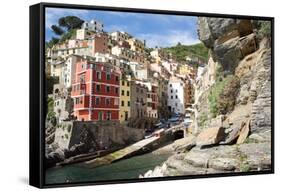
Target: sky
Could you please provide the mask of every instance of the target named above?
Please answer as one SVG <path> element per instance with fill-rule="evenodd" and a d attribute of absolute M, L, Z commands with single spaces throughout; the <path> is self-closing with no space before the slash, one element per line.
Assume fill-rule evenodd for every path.
<path fill-rule="evenodd" d="M 156 46 L 161 47 L 166 47 L 175 45 L 179 42 L 182 44 L 188 45 L 195 44 L 199 42 L 197 34 L 197 17 L 187 16 L 155 14 L 134 13 L 122 12 L 107 11 L 87 10 L 76 9 L 56 8 L 46 8 L 46 41 L 50 40 L 53 36 L 56 37 L 56 35 L 52 32 L 51 27 L 53 24 L 57 24 L 59 18 L 66 16 L 76 16 L 86 21 L 93 19 L 100 21 L 104 24 L 104 31 L 108 32 L 112 32 L 118 30 L 127 32 L 137 38 L 141 40 L 146 40 L 146 46 L 153 48 Z"/>

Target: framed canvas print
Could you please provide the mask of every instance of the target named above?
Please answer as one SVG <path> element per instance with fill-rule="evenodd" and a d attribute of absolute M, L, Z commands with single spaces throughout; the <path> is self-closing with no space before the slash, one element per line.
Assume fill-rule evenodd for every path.
<path fill-rule="evenodd" d="M 262 174 L 274 173 L 274 50 L 274 19 L 270 17 L 233 15 L 157 10 L 62 4 L 41 3 L 30 7 L 30 185 L 42 188 L 53 187 L 183 179 Z"/>

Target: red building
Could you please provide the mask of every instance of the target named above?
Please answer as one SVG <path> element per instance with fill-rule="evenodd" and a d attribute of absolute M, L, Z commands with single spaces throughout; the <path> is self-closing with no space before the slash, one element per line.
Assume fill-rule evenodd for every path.
<path fill-rule="evenodd" d="M 121 73 L 119 69 L 115 67 L 108 63 L 100 63 L 92 61 L 83 58 L 76 63 L 76 70 L 75 77 L 73 82 L 71 96 L 74 100 L 74 116 L 77 117 L 77 120 L 93 121 L 104 120 L 119 120 L 119 82 Z"/>
<path fill-rule="evenodd" d="M 87 41 L 89 41 L 89 47 L 91 50 L 91 54 L 94 55 L 96 53 L 104 53 L 104 54 L 108 52 L 107 48 L 108 40 L 108 36 L 106 34 L 102 33 L 98 34 L 96 34 L 91 38 Z"/>

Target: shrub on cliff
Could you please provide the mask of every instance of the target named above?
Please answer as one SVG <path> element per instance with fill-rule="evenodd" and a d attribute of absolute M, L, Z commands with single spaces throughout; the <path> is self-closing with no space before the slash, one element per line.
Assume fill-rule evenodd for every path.
<path fill-rule="evenodd" d="M 254 24 L 257 30 L 259 36 L 260 35 L 266 37 L 270 37 L 271 33 L 271 22 L 269 21 L 256 21 Z"/>
<path fill-rule="evenodd" d="M 219 78 L 217 80 L 215 84 L 211 87 L 208 98 L 209 102 L 211 117 L 215 117 L 220 114 L 225 114 L 233 110 L 235 103 L 236 96 L 238 92 L 239 88 L 239 79 L 233 75 L 229 75 L 225 77 L 221 76 L 223 75 L 218 75 Z"/>
<path fill-rule="evenodd" d="M 240 85 L 240 82 L 238 78 L 234 76 L 230 76 L 227 80 L 222 92 L 219 94 L 219 98 L 217 104 L 217 109 L 219 114 L 226 114 L 234 109 L 236 97 L 238 93 Z"/>

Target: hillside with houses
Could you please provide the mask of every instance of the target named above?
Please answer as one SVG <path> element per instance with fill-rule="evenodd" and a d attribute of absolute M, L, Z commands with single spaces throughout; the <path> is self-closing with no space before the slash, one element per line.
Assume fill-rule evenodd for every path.
<path fill-rule="evenodd" d="M 181 44 L 168 48 L 147 48 L 145 40 L 138 39 L 125 31 L 119 31 L 105 32 L 103 23 L 97 20 L 83 21 L 78 25 L 64 33 L 59 32 L 61 39 L 51 39 L 46 45 L 46 60 L 47 88 L 48 110 L 46 118 L 47 127 L 46 131 L 47 137 L 47 142 L 51 145 L 58 142 L 59 148 L 69 148 L 71 130 L 58 130 L 64 123 L 73 121 L 78 122 L 92 122 L 100 127 L 117 125 L 124 128 L 128 127 L 141 130 L 138 137 L 129 142 L 138 140 L 143 136 L 153 132 L 160 124 L 167 127 L 166 120 L 173 118 L 178 120 L 191 111 L 194 100 L 194 84 L 199 68 L 204 66 L 207 58 L 206 49 L 203 44 L 193 45 L 189 47 Z M 107 147 L 114 145 L 115 141 L 110 142 L 96 147 Z M 53 27 L 55 31 L 59 31 L 58 27 Z"/>

